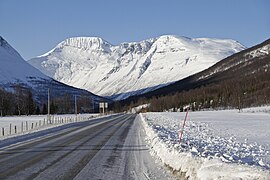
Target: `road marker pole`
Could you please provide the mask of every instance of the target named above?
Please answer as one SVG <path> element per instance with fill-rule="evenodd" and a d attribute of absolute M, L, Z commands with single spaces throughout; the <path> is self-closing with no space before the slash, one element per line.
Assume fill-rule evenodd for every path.
<path fill-rule="evenodd" d="M 188 109 L 187 109 L 184 121 L 182 125 L 182 130 L 181 128 L 180 135 L 179 144 L 180 144 L 182 140 L 182 136 L 184 129 L 184 128 L 188 114 Z"/>
<path fill-rule="evenodd" d="M 10 123 L 10 129 L 9 133 L 11 136 L 12 130 L 12 125 Z"/>
<path fill-rule="evenodd" d="M 51 125 L 50 109 L 50 90 L 48 87 L 48 104 L 47 117 L 47 124 L 49 122 Z"/>
<path fill-rule="evenodd" d="M 23 120 L 21 123 L 21 134 L 23 131 Z"/>

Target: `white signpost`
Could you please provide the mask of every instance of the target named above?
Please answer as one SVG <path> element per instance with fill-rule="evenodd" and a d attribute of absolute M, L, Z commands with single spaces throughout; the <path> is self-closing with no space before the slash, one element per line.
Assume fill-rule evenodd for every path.
<path fill-rule="evenodd" d="M 108 103 L 106 102 L 100 102 L 99 105 L 100 112 L 102 112 L 104 116 L 105 112 L 105 108 L 106 109 L 106 113 L 108 108 Z M 101 111 L 101 109 L 102 109 L 102 110 Z"/>

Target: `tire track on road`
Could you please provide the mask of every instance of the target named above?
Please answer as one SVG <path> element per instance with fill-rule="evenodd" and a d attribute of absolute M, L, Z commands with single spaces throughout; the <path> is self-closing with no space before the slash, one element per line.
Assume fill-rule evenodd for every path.
<path fill-rule="evenodd" d="M 69 145 L 77 141 L 81 140 L 83 136 L 85 136 L 89 134 L 89 129 L 87 129 L 87 130 L 81 132 L 80 131 L 78 136 L 74 136 L 70 139 L 66 139 L 65 141 L 59 142 L 53 142 L 57 144 L 52 146 L 47 149 L 43 147 L 39 148 L 34 152 L 30 150 L 28 152 L 24 152 L 19 156 L 22 157 L 21 162 L 14 158 L 1 162 L 4 166 L 1 166 L 0 173 L 0 178 L 5 178 L 15 174 L 20 171 L 32 165 L 37 163 L 48 156 L 56 152 L 60 151 Z M 41 144 L 48 141 L 55 139 L 57 137 L 61 137 L 70 133 L 75 130 L 75 129 L 72 130 L 59 135 L 44 139 L 41 141 L 33 143 L 28 144 L 23 148 L 27 149 L 28 147 L 32 147 L 32 145 Z M 99 129 L 108 125 L 110 127 L 111 124 L 114 124 L 114 121 L 121 120 L 121 116 L 113 120 L 106 121 L 99 125 L 95 126 L 91 128 L 90 129 L 91 130 L 95 129 L 95 133 Z M 56 160 L 59 160 L 63 158 L 69 154 L 75 151 L 78 147 L 74 147 L 76 148 L 72 150 L 65 155 L 58 159 Z M 36 153 L 33 158 L 33 155 L 29 157 L 28 153 L 33 154 L 31 153 Z M 14 165 L 14 160 L 16 162 L 18 163 Z M 76 130 L 77 130 L 83 127 L 80 127 L 76 129 Z M 10 161 L 13 162 L 13 163 L 9 163 Z M 101 134 L 102 130 L 100 130 Z M 87 142 L 88 138 L 85 142 Z M 19 152 L 16 153 L 20 153 L 20 150 Z M 53 162 L 56 163 L 57 161 Z"/>

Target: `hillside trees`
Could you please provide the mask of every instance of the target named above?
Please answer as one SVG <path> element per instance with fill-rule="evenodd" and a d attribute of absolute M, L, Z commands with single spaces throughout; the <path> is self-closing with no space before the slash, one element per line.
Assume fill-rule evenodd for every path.
<path fill-rule="evenodd" d="M 32 93 L 29 89 L 25 89 L 22 87 L 18 85 L 17 84 L 14 88 L 14 92 L 8 92 L 3 89 L 0 89 L 0 114 L 1 116 L 10 115 L 29 115 L 34 114 L 36 109 L 36 105 L 34 101 Z"/>
<path fill-rule="evenodd" d="M 31 90 L 23 87 L 19 85 L 16 85 L 12 88 L 15 90 L 9 92 L 5 90 L 0 88 L 0 116 L 13 115 L 23 115 L 44 114 L 48 114 L 48 109 L 47 100 L 45 99 L 41 102 L 35 101 L 34 97 Z M 50 114 L 61 114 L 74 113 L 75 104 L 74 100 L 74 96 L 69 94 L 65 94 L 62 96 L 52 96 L 50 103 Z M 89 113 L 93 112 L 93 104 L 92 100 L 89 96 L 77 95 L 77 107 L 78 113 Z"/>
<path fill-rule="evenodd" d="M 30 115 L 34 114 L 36 110 L 36 106 L 34 102 L 32 92 L 29 90 L 27 90 L 25 100 L 26 98 L 26 115 Z"/>
<path fill-rule="evenodd" d="M 255 73 L 257 74 L 252 74 L 238 78 L 234 78 L 200 86 L 200 87 L 186 91 L 182 91 L 170 94 L 163 96 L 155 96 L 146 100 L 144 97 L 143 102 L 131 102 L 136 106 L 143 104 L 150 103 L 150 106 L 148 107 L 148 111 L 166 111 L 168 110 L 173 111 L 178 110 L 183 111 L 185 106 L 189 105 L 193 111 L 197 110 L 210 108 L 214 109 L 218 109 L 235 108 L 240 110 L 245 107 L 258 106 L 265 105 L 270 103 L 270 71 L 266 70 L 261 71 Z"/>
<path fill-rule="evenodd" d="M 9 93 L 1 89 L 0 90 L 0 115 L 3 116 L 8 114 L 12 114 L 13 112 L 13 110 L 14 106 L 13 108 L 11 100 L 12 96 L 11 93 Z"/>

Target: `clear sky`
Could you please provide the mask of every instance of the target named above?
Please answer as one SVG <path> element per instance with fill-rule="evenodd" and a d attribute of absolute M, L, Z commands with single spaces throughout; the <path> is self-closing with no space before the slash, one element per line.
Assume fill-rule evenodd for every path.
<path fill-rule="evenodd" d="M 113 44 L 118 44 L 122 42 L 137 41 L 166 34 L 172 34 L 194 38 L 198 37 L 225 38 L 234 39 L 248 47 L 252 46 L 270 38 L 270 0 L 0 0 L 0 34 L 26 59 L 40 55 L 50 50 L 63 40 L 70 37 L 81 36 L 99 36 Z"/>

